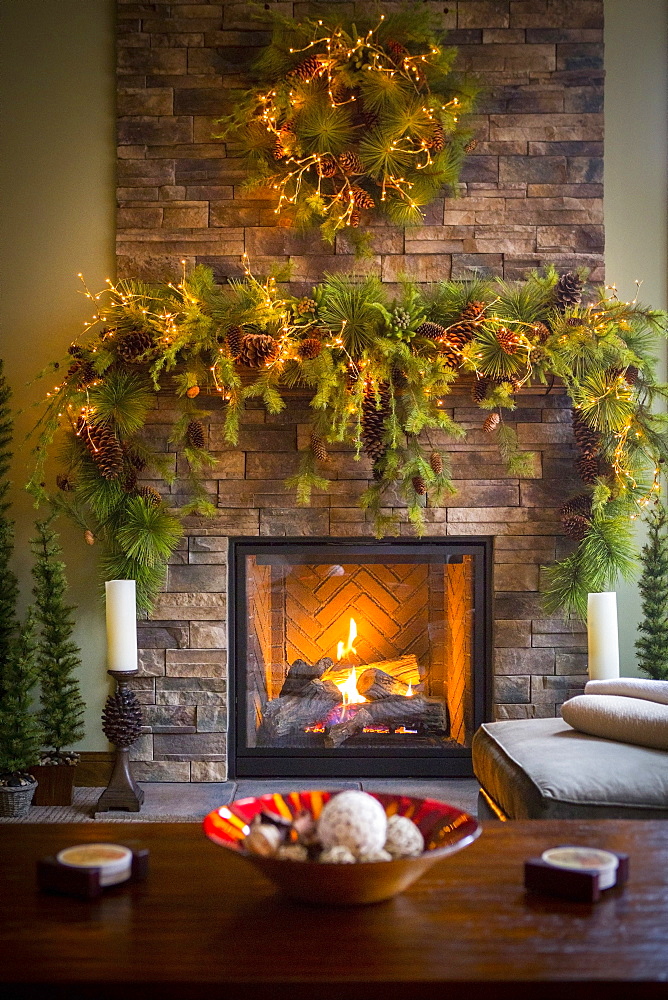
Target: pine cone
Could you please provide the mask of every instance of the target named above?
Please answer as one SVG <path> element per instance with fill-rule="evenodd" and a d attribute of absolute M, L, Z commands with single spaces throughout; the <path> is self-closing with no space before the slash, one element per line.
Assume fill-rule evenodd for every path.
<path fill-rule="evenodd" d="M 560 508 L 560 514 L 564 517 L 575 514 L 585 517 L 591 518 L 592 510 L 592 495 L 584 493 L 576 495 L 565 502 Z"/>
<path fill-rule="evenodd" d="M 579 450 L 584 457 L 589 458 L 595 457 L 598 453 L 600 449 L 600 433 L 589 425 L 584 419 L 580 410 L 573 408 L 572 413 L 572 424 L 573 434 Z"/>
<path fill-rule="evenodd" d="M 562 312 L 565 312 L 567 308 L 577 305 L 581 302 L 582 294 L 582 282 L 578 275 L 574 272 L 566 272 L 560 277 L 555 289 L 555 299 L 557 308 Z"/>
<path fill-rule="evenodd" d="M 375 394 L 370 387 L 366 390 L 362 405 L 362 441 L 365 452 L 376 463 L 385 453 L 387 447 L 383 440 L 385 429 L 385 422 L 390 414 L 390 397 L 389 386 L 385 383 L 380 383 L 378 389 L 378 403 Z"/>
<path fill-rule="evenodd" d="M 584 321 L 581 317 L 577 317 L 573 316 L 566 319 L 566 324 L 571 327 L 576 328 L 582 327 L 584 325 Z"/>
<path fill-rule="evenodd" d="M 433 451 L 430 456 L 430 464 L 431 468 L 435 475 L 440 476 L 443 472 L 443 460 L 441 455 L 438 451 Z"/>
<path fill-rule="evenodd" d="M 161 494 L 154 488 L 150 486 L 142 486 L 137 489 L 137 496 L 140 497 L 147 502 L 150 506 L 157 507 L 161 505 L 162 501 Z"/>
<path fill-rule="evenodd" d="M 280 138 L 276 138 L 272 151 L 272 155 L 275 160 L 280 160 L 286 157 L 287 152 Z"/>
<path fill-rule="evenodd" d="M 385 49 L 391 56 L 396 65 L 400 65 L 405 57 L 409 55 L 408 49 L 402 44 L 394 40 L 388 40 L 385 44 Z"/>
<path fill-rule="evenodd" d="M 147 464 L 146 460 L 140 455 L 135 452 L 126 452 L 126 459 L 135 470 L 140 474 L 146 468 Z"/>
<path fill-rule="evenodd" d="M 298 347 L 298 352 L 302 360 L 312 360 L 318 357 L 322 350 L 322 344 L 320 340 L 316 338 L 308 338 L 302 341 L 301 341 Z"/>
<path fill-rule="evenodd" d="M 323 463 L 328 462 L 328 453 L 324 442 L 321 437 L 312 431 L 310 441 L 311 445 L 311 449 L 317 461 Z"/>
<path fill-rule="evenodd" d="M 426 143 L 426 147 L 436 152 L 439 152 L 443 150 L 445 145 L 445 132 L 441 123 L 437 122 L 434 126 L 432 135 Z"/>
<path fill-rule="evenodd" d="M 134 493 L 136 489 L 138 478 L 137 473 L 134 469 L 130 469 L 127 473 L 123 481 L 123 488 L 126 493 Z"/>
<path fill-rule="evenodd" d="M 263 334 L 246 334 L 242 340 L 240 356 L 240 363 L 251 368 L 257 368 L 274 360 L 279 350 L 279 345 L 273 337 Z"/>
<path fill-rule="evenodd" d="M 482 426 L 482 430 L 486 433 L 491 433 L 497 429 L 500 423 L 500 417 L 498 413 L 492 412 L 486 418 Z"/>
<path fill-rule="evenodd" d="M 136 329 L 127 333 L 116 341 L 116 351 L 119 357 L 127 363 L 131 363 L 135 361 L 147 352 L 153 345 L 153 339 L 147 331 L 140 329 Z"/>
<path fill-rule="evenodd" d="M 81 357 L 83 353 L 83 349 L 78 345 L 76 343 L 72 343 L 68 349 L 68 354 L 73 357 L 77 358 Z"/>
<path fill-rule="evenodd" d="M 586 456 L 581 453 L 576 462 L 576 467 L 581 480 L 587 485 L 595 485 L 600 472 L 599 461 L 597 457 L 593 456 Z"/>
<path fill-rule="evenodd" d="M 418 475 L 413 477 L 411 481 L 414 489 L 417 495 L 422 496 L 426 495 L 427 491 L 427 487 L 426 483 L 424 479 L 421 475 Z"/>
<path fill-rule="evenodd" d="M 446 330 L 440 325 L 430 321 L 425 321 L 418 326 L 416 330 L 416 336 L 436 341 L 440 341 L 446 334 Z"/>
<path fill-rule="evenodd" d="M 95 544 L 95 537 L 93 533 L 90 529 L 86 529 L 83 536 L 86 543 L 91 546 Z"/>
<path fill-rule="evenodd" d="M 75 481 L 71 475 L 67 474 L 58 474 L 56 477 L 56 484 L 57 488 L 64 492 L 72 492 L 75 488 Z"/>
<path fill-rule="evenodd" d="M 446 338 L 450 344 L 461 349 L 474 338 L 484 318 L 487 306 L 485 302 L 479 301 L 471 301 L 463 309 L 456 323 L 447 330 Z"/>
<path fill-rule="evenodd" d="M 361 220 L 361 214 L 358 209 L 354 209 L 351 213 L 349 221 L 349 225 L 353 228 L 358 228 L 360 224 Z"/>
<path fill-rule="evenodd" d="M 478 139 L 474 138 L 469 141 L 469 142 L 465 144 L 463 148 L 465 153 L 469 154 L 473 152 L 476 148 L 478 144 Z"/>
<path fill-rule="evenodd" d="M 342 152 L 337 160 L 341 169 L 346 175 L 355 175 L 364 173 L 364 167 L 360 158 L 356 152 L 351 150 Z"/>
<path fill-rule="evenodd" d="M 232 325 L 227 330 L 225 339 L 227 344 L 228 349 L 232 358 L 237 358 L 241 352 L 244 333 L 243 328 L 237 325 Z"/>
<path fill-rule="evenodd" d="M 375 206 L 375 202 L 373 198 L 366 190 L 359 186 L 356 185 L 351 188 L 355 207 L 359 209 L 370 209 Z"/>
<path fill-rule="evenodd" d="M 201 449 L 205 448 L 205 430 L 204 426 L 200 420 L 194 419 L 188 423 L 186 432 L 187 440 L 190 446 L 194 448 Z"/>
<path fill-rule="evenodd" d="M 102 715 L 102 728 L 109 741 L 118 747 L 126 748 L 132 745 L 138 738 L 141 733 L 143 719 L 141 707 L 134 692 L 126 688 L 122 688 L 108 697 Z"/>
<path fill-rule="evenodd" d="M 317 56 L 313 55 L 307 58 L 291 71 L 287 74 L 289 79 L 295 79 L 304 82 L 308 82 L 321 72 L 322 68 L 321 64 Z"/>
<path fill-rule="evenodd" d="M 635 385 L 638 379 L 639 373 L 639 369 L 635 366 L 631 365 L 626 368 L 625 374 L 625 379 L 628 385 L 631 386 Z"/>
<path fill-rule="evenodd" d="M 354 120 L 354 124 L 362 127 L 366 129 L 372 129 L 378 122 L 378 116 L 374 111 L 366 110 L 360 105 L 355 112 Z"/>
<path fill-rule="evenodd" d="M 118 478 L 123 470 L 123 451 L 112 429 L 102 424 L 87 423 L 84 418 L 80 416 L 77 426 L 77 434 L 81 439 L 103 478 L 109 480 Z"/>
<path fill-rule="evenodd" d="M 474 384 L 471 391 L 471 395 L 473 402 L 479 405 L 486 397 L 489 389 L 493 383 L 490 379 L 484 378 L 478 378 Z"/>
<path fill-rule="evenodd" d="M 78 360 L 68 368 L 67 375 L 68 379 L 76 376 L 77 387 L 80 391 L 95 382 L 99 377 L 90 361 Z"/>
<path fill-rule="evenodd" d="M 551 329 L 544 323 L 539 321 L 533 324 L 533 330 L 540 344 L 544 344 L 551 335 Z"/>
<path fill-rule="evenodd" d="M 562 520 L 563 529 L 566 534 L 577 541 L 581 541 L 585 538 L 589 531 L 592 523 L 584 516 L 577 514 L 565 516 Z"/>
<path fill-rule="evenodd" d="M 516 354 L 521 345 L 521 340 L 512 330 L 502 327 L 496 331 L 495 335 L 498 343 L 502 351 L 507 355 L 512 356 Z"/>
<path fill-rule="evenodd" d="M 327 154 L 318 161 L 316 167 L 318 175 L 324 178 L 330 178 L 334 176 L 337 171 L 337 163 L 335 159 L 331 154 Z"/>

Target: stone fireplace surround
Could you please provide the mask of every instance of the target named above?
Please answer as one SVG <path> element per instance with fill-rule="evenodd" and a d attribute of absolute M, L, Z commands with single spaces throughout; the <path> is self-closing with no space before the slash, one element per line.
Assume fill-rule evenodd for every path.
<path fill-rule="evenodd" d="M 471 276 L 471 268 L 509 279 L 521 278 L 529 268 L 552 263 L 561 271 L 587 265 L 593 282 L 603 281 L 603 0 L 451 0 L 428 4 L 458 50 L 461 69 L 482 76 L 486 88 L 473 123 L 479 144 L 463 166 L 457 199 L 438 199 L 428 207 L 424 226 L 406 230 L 386 225 L 373 226 L 373 258 L 355 264 L 345 239 L 326 247 L 314 233 L 303 236 L 281 226 L 263 192 L 245 192 L 243 166 L 212 135 L 232 93 L 249 85 L 244 67 L 269 39 L 266 26 L 252 21 L 244 0 L 117 0 L 118 129 L 117 275 L 172 280 L 183 258 L 188 268 L 207 263 L 219 281 L 240 274 L 240 254 L 247 252 L 258 275 L 277 262 L 292 264 L 292 292 L 307 293 L 324 272 L 356 271 L 378 275 L 391 292 L 404 272 L 420 283 Z M 216 781 L 226 777 L 227 667 L 226 549 L 228 536 L 370 536 L 373 528 L 356 504 L 371 470 L 344 450 L 335 453 L 327 474 L 333 481 L 329 494 L 316 496 L 310 509 L 299 509 L 281 481 L 296 468 L 297 448 L 308 440 L 308 401 L 297 399 L 277 418 L 249 405 L 237 448 L 223 444 L 221 400 L 212 398 L 208 440 L 218 460 L 207 487 L 219 509 L 215 520 L 191 519 L 151 620 L 140 623 L 140 675 L 134 684 L 144 705 L 147 730 L 132 750 L 139 780 Z M 427 535 L 474 535 L 494 537 L 494 714 L 498 719 L 549 716 L 585 682 L 585 638 L 580 624 L 544 616 L 540 599 L 541 566 L 568 551 L 556 509 L 564 498 L 582 488 L 573 471 L 573 445 L 567 401 L 560 393 L 523 390 L 513 417 L 523 446 L 536 452 L 534 476 L 521 481 L 507 477 L 492 442 L 481 431 L 483 415 L 462 387 L 448 397 L 447 406 L 470 431 L 465 441 L 447 445 L 458 491 L 443 507 L 427 509 Z M 184 460 L 167 446 L 171 400 L 161 397 L 147 430 L 153 444 L 184 474 Z M 307 3 L 276 0 L 280 13 L 304 15 Z M 341 0 L 347 14 L 368 4 Z M 177 478 L 170 494 L 177 502 L 184 486 Z"/>
<path fill-rule="evenodd" d="M 349 449 L 333 449 L 325 474 L 332 480 L 329 492 L 314 495 L 311 508 L 297 508 L 294 493 L 285 489 L 282 479 L 296 470 L 299 449 L 307 443 L 310 424 L 307 398 L 292 397 L 282 415 L 269 416 L 260 405 L 248 404 L 236 448 L 225 444 L 222 434 L 223 403 L 213 396 L 208 424 L 209 445 L 217 460 L 206 487 L 219 511 L 213 519 L 187 518 L 185 535 L 172 560 L 165 587 L 149 620 L 139 622 L 140 674 L 133 683 L 143 706 L 147 729 L 131 751 L 137 780 L 220 781 L 227 778 L 227 734 L 230 709 L 227 703 L 227 537 L 287 536 L 372 537 L 374 526 L 356 502 L 372 475 L 366 457 L 357 462 Z M 466 439 L 454 443 L 431 431 L 430 443 L 451 455 L 455 493 L 442 507 L 426 507 L 426 536 L 489 536 L 494 539 L 493 604 L 493 715 L 499 719 L 555 716 L 564 700 L 581 691 L 586 680 L 586 637 L 581 623 L 544 615 L 541 598 L 541 566 L 567 553 L 569 544 L 562 536 L 557 506 L 581 486 L 574 472 L 574 450 L 567 397 L 560 390 L 523 389 L 511 418 L 523 447 L 535 453 L 533 476 L 520 480 L 508 476 L 492 440 L 481 429 L 484 414 L 471 403 L 468 385 L 461 383 L 445 400 L 447 411 L 468 430 Z M 177 504 L 182 501 L 184 461 L 167 443 L 174 402 L 163 396 L 151 416 L 146 432 L 152 444 L 171 458 L 178 476 L 168 494 L 163 480 L 145 480 Z M 402 503 L 394 497 L 392 507 L 402 519 L 401 535 L 412 535 Z"/>

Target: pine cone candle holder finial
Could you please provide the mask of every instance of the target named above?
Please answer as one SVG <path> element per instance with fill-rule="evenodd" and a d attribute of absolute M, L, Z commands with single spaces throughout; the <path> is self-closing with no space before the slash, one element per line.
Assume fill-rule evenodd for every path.
<path fill-rule="evenodd" d="M 127 686 L 130 679 L 138 674 L 136 669 L 129 671 L 107 671 L 115 679 L 117 686 L 116 692 L 108 696 L 102 715 L 102 728 L 104 733 L 116 748 L 113 770 L 107 787 L 100 797 L 94 809 L 95 813 L 112 810 L 139 811 L 144 800 L 144 792 L 136 783 L 130 771 L 129 749 L 140 736 L 144 722 L 141 706 L 134 692 Z"/>
<path fill-rule="evenodd" d="M 135 743 L 141 733 L 143 722 L 141 707 L 134 692 L 124 686 L 108 697 L 102 715 L 102 729 L 107 738 L 116 746 L 126 748 Z"/>

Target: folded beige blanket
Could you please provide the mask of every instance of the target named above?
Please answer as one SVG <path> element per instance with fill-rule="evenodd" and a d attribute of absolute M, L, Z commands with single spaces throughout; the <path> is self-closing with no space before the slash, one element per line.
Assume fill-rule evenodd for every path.
<path fill-rule="evenodd" d="M 620 678 L 612 680 L 593 680 L 588 682 L 585 687 L 585 695 L 616 695 L 656 702 L 660 704 L 668 705 L 668 681 L 637 678 Z"/>
<path fill-rule="evenodd" d="M 668 750 L 668 704 L 617 695 L 587 693 L 573 698 L 562 705 L 561 713 L 563 720 L 576 730 L 606 739 L 630 743 L 662 750 Z"/>

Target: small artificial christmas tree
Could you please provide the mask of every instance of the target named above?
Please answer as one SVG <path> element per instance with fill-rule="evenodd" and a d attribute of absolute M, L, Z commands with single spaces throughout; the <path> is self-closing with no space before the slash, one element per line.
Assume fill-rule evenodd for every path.
<path fill-rule="evenodd" d="M 668 680 L 668 510 L 661 504 L 657 504 L 647 519 L 648 529 L 648 539 L 642 550 L 641 558 L 642 566 L 639 588 L 642 598 L 643 619 L 638 627 L 640 636 L 635 645 L 638 656 L 638 667 L 650 677 L 659 680 Z"/>
<path fill-rule="evenodd" d="M 10 448 L 12 436 L 12 422 L 9 404 L 11 392 L 4 378 L 4 364 L 0 359 L 0 701 L 5 687 L 4 676 L 5 666 L 9 661 L 12 648 L 18 633 L 18 624 L 16 614 L 16 604 L 18 593 L 17 579 L 9 566 L 13 550 L 13 524 L 8 517 L 9 505 L 8 494 L 10 485 L 8 477 L 12 455 Z"/>
<path fill-rule="evenodd" d="M 61 551 L 56 534 L 52 527 L 53 516 L 36 524 L 37 534 L 31 545 L 35 560 L 32 572 L 35 581 L 33 591 L 36 611 L 37 633 L 37 651 L 36 660 L 41 689 L 39 718 L 44 730 L 44 743 L 50 763 L 76 761 L 76 755 L 63 754 L 63 749 L 80 740 L 84 734 L 83 716 L 84 705 L 74 672 L 80 666 L 79 649 L 71 638 L 74 626 L 72 615 L 74 609 L 64 601 L 67 588 L 64 563 L 60 560 Z"/>
<path fill-rule="evenodd" d="M 30 610 L 22 629 L 14 636 L 7 661 L 3 664 L 3 692 L 0 701 L 0 784 L 11 788 L 26 785 L 34 780 L 29 770 L 37 763 L 42 739 L 42 731 L 38 720 L 31 710 L 31 691 L 37 680 L 35 659 L 34 616 Z"/>

